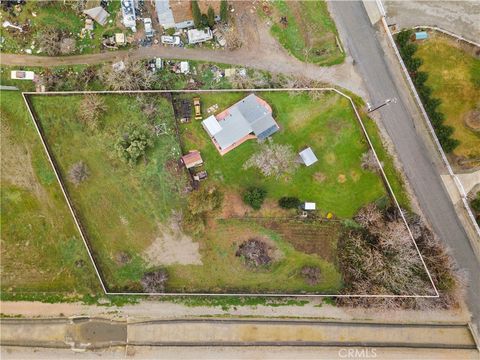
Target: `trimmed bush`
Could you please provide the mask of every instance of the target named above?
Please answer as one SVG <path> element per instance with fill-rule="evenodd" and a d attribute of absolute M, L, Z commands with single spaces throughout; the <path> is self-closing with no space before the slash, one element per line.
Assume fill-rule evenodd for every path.
<path fill-rule="evenodd" d="M 243 197 L 243 201 L 247 204 L 251 206 L 254 210 L 259 210 L 261 207 L 263 203 L 267 193 L 263 188 L 254 187 L 250 187 L 244 192 Z"/>
<path fill-rule="evenodd" d="M 286 209 L 290 209 L 297 208 L 300 206 L 301 202 L 298 198 L 294 197 L 281 197 L 278 202 L 279 206 Z"/>

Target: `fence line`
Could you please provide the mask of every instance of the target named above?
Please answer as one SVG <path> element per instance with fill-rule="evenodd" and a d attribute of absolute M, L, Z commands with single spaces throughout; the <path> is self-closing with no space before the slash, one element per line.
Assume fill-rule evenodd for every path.
<path fill-rule="evenodd" d="M 442 147 L 424 107 L 407 69 L 400 54 L 386 21 L 385 17 L 382 17 L 382 22 L 392 47 L 401 66 L 415 100 L 421 111 L 423 117 L 427 125 L 430 134 L 433 139 L 451 178 L 452 178 L 461 198 L 463 205 L 474 228 L 478 236 L 480 237 L 480 228 L 470 207 L 468 202 L 468 198 L 465 190 L 462 184 L 454 172 Z M 458 39 L 462 38 L 457 36 Z"/>
<path fill-rule="evenodd" d="M 65 91 L 43 92 L 39 93 L 35 92 L 21 92 L 29 113 L 35 125 L 50 163 L 54 171 L 76 225 L 81 235 L 83 241 L 101 284 L 103 291 L 107 295 L 158 296 L 225 296 L 278 297 L 328 297 L 377 298 L 438 298 L 439 294 L 431 275 L 416 242 L 406 219 L 384 170 L 382 163 L 379 158 L 352 98 L 336 88 L 327 87 L 325 88 L 296 88 L 254 89 L 226 89 L 204 90 L 147 90 L 125 91 Z M 236 92 L 278 92 L 280 91 L 284 92 L 291 91 L 298 92 L 307 91 L 334 92 L 348 100 L 353 109 L 362 131 L 368 143 L 370 148 L 373 152 L 384 181 L 386 183 L 388 192 L 391 196 L 397 208 L 406 227 L 413 244 L 424 268 L 434 291 L 436 295 L 416 295 L 378 294 L 374 295 L 368 294 L 304 294 L 240 293 L 161 293 L 155 292 L 151 293 L 135 292 L 110 292 L 104 283 L 102 273 L 99 269 L 92 253 L 88 239 L 75 212 L 61 177 L 40 128 L 27 100 L 27 95 L 40 95 L 44 96 L 57 95 L 102 94 L 170 93 Z"/>
<path fill-rule="evenodd" d="M 418 25 L 411 28 L 414 29 L 425 29 L 437 31 L 445 34 L 457 39 L 458 40 L 462 41 L 474 46 L 479 47 L 480 47 L 480 43 L 475 42 L 471 40 L 465 38 L 461 36 L 449 31 L 439 27 L 435 26 L 422 25 Z M 393 34 L 396 34 L 402 31 L 400 30 L 393 32 Z"/>

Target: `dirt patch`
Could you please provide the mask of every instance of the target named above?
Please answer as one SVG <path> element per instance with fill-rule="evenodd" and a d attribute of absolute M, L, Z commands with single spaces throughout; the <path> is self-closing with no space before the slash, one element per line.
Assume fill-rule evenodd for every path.
<path fill-rule="evenodd" d="M 244 203 L 239 193 L 233 192 L 227 192 L 224 196 L 223 206 L 221 214 L 223 218 L 242 217 L 248 214 L 250 207 Z"/>
<path fill-rule="evenodd" d="M 477 108 L 469 112 L 465 115 L 464 121 L 466 126 L 470 129 L 476 132 L 480 132 L 480 105 L 478 105 Z"/>
<path fill-rule="evenodd" d="M 337 178 L 338 183 L 341 183 L 342 184 L 346 182 L 347 178 L 344 174 L 339 174 Z"/>
<path fill-rule="evenodd" d="M 115 262 L 120 266 L 121 266 L 125 265 L 131 261 L 131 256 L 127 253 L 122 251 L 115 253 Z"/>
<path fill-rule="evenodd" d="M 336 159 L 336 157 L 334 153 L 332 152 L 329 153 L 324 156 L 325 161 L 329 164 L 331 165 L 335 163 Z"/>
<path fill-rule="evenodd" d="M 199 249 L 199 243 L 193 241 L 192 238 L 183 233 L 179 225 L 180 222 L 177 216 L 174 215 L 166 224 L 159 224 L 159 235 L 146 250 L 144 253 L 145 258 L 153 265 L 170 265 L 174 264 L 187 265 L 202 265 L 201 256 Z"/>
<path fill-rule="evenodd" d="M 262 225 L 269 229 L 276 231 L 278 233 L 298 251 L 310 254 L 315 254 L 328 261 L 333 261 L 336 257 L 335 253 L 336 243 L 339 236 L 341 225 L 333 222 L 329 223 L 309 222 L 293 220 L 285 221 L 269 220 L 271 221 L 262 221 Z"/>
<path fill-rule="evenodd" d="M 355 170 L 351 170 L 350 172 L 350 176 L 353 182 L 357 182 L 360 178 L 360 174 L 356 171 Z"/>
<path fill-rule="evenodd" d="M 1 129 L 1 144 L 2 148 L 1 159 L 1 177 L 3 181 L 31 191 L 42 199 L 47 199 L 44 188 L 39 184 L 32 166 L 31 155 L 27 147 L 15 144 L 10 138 L 10 129 L 2 122 Z"/>
<path fill-rule="evenodd" d="M 326 176 L 324 173 L 320 172 L 316 172 L 313 176 L 314 180 L 317 182 L 321 183 L 325 181 L 327 177 Z"/>

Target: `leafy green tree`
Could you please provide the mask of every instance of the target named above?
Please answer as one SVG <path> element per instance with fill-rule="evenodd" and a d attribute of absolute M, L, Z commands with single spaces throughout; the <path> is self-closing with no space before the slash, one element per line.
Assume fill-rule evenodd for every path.
<path fill-rule="evenodd" d="M 115 149 L 120 159 L 132 166 L 136 164 L 141 157 L 145 156 L 146 152 L 149 148 L 153 147 L 154 143 L 153 134 L 146 127 L 131 123 L 127 125 L 125 130 L 115 144 Z"/>
<path fill-rule="evenodd" d="M 221 21 L 225 23 L 229 22 L 228 21 L 228 5 L 227 0 L 221 0 L 220 9 L 220 13 Z"/>
<path fill-rule="evenodd" d="M 243 197 L 243 201 L 247 204 L 251 206 L 254 210 L 259 210 L 261 207 L 265 199 L 267 192 L 263 188 L 255 187 L 250 187 L 244 192 Z"/>
<path fill-rule="evenodd" d="M 207 15 L 208 25 L 211 29 L 215 24 L 215 16 L 214 9 L 210 6 L 209 5 Z"/>
<path fill-rule="evenodd" d="M 201 11 L 199 7 L 198 2 L 197 0 L 192 0 L 191 3 L 193 19 L 195 28 L 201 28 L 202 26 L 202 16 Z"/>

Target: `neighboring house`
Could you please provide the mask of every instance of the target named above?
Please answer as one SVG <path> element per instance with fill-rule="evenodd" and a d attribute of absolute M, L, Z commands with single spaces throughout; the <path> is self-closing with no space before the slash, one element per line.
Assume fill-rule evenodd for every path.
<path fill-rule="evenodd" d="M 193 17 L 191 7 L 191 1 L 181 0 L 155 0 L 155 5 L 159 24 L 165 29 L 174 28 L 177 30 L 190 28 L 194 27 Z M 199 0 L 198 4 L 203 15 L 207 13 L 209 5 L 213 8 L 216 15 L 216 19 L 219 19 L 220 7 L 220 1 L 216 0 Z"/>
<path fill-rule="evenodd" d="M 318 160 L 310 146 L 299 153 L 303 163 L 307 166 L 309 166 L 317 162 Z"/>
<path fill-rule="evenodd" d="M 188 154 L 184 155 L 181 159 L 186 168 L 188 169 L 199 166 L 203 164 L 203 160 L 199 151 L 195 150 L 191 150 Z"/>
<path fill-rule="evenodd" d="M 122 23 L 123 23 L 125 27 L 129 28 L 134 32 L 136 32 L 136 21 L 135 4 L 134 0 L 121 0 L 122 16 L 123 16 Z"/>
<path fill-rule="evenodd" d="M 187 31 L 188 40 L 189 44 L 195 44 L 207 41 L 213 39 L 213 35 L 211 29 L 209 28 L 208 28 L 200 30 L 196 29 L 191 29 Z"/>
<path fill-rule="evenodd" d="M 254 94 L 251 94 L 217 115 L 213 115 L 202 121 L 202 125 L 206 131 L 210 136 L 221 155 L 225 154 L 249 139 L 256 139 L 263 140 L 270 136 L 280 129 L 272 115 L 272 110 L 269 104 Z"/>

